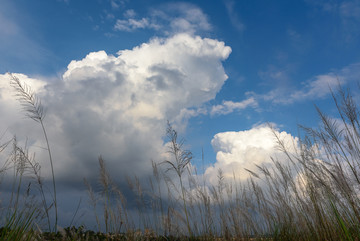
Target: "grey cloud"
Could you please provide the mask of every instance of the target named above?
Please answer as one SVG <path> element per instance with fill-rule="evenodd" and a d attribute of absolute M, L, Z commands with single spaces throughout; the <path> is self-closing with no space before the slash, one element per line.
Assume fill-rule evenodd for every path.
<path fill-rule="evenodd" d="M 150 72 L 154 75 L 149 78 L 151 82 L 155 83 L 155 88 L 161 90 L 170 89 L 171 85 L 182 86 L 184 81 L 183 79 L 187 76 L 179 70 L 170 66 L 166 66 L 164 63 L 160 64 L 154 65 L 149 68 Z"/>

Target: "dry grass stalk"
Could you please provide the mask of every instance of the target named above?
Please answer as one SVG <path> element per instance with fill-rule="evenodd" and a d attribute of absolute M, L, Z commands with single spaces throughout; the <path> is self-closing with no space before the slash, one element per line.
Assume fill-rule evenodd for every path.
<path fill-rule="evenodd" d="M 54 171 L 52 155 L 49 142 L 44 124 L 45 112 L 40 100 L 36 95 L 31 89 L 30 86 L 26 85 L 25 83 L 21 83 L 19 79 L 15 76 L 13 74 L 9 73 L 11 80 L 10 84 L 14 88 L 15 92 L 15 96 L 16 96 L 23 107 L 24 112 L 26 116 L 35 121 L 39 123 L 42 129 L 46 144 L 49 157 L 49 161 L 51 166 L 52 177 L 54 206 L 55 208 L 55 216 L 54 231 L 57 231 L 58 214 L 55 177 Z"/>

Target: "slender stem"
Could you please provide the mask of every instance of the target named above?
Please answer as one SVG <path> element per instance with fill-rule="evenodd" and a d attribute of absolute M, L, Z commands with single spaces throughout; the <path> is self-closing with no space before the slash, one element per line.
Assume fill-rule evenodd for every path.
<path fill-rule="evenodd" d="M 55 220 L 54 229 L 56 233 L 57 231 L 58 215 L 57 204 L 56 189 L 56 185 L 54 171 L 53 165 L 52 156 L 48 139 L 46 130 L 45 129 L 42 119 L 40 119 L 40 123 L 43 131 L 46 143 L 49 157 L 51 168 L 52 173 L 52 177 L 54 196 L 55 216 Z"/>
<path fill-rule="evenodd" d="M 191 229 L 188 215 L 186 202 L 185 197 L 185 191 L 184 189 L 181 175 L 178 177 L 180 178 L 180 182 L 182 194 L 183 203 L 184 207 L 184 210 L 186 218 L 187 226 L 189 234 L 192 238 L 192 235 L 193 237 Z"/>
<path fill-rule="evenodd" d="M 50 146 L 47 135 L 46 130 L 44 126 L 43 120 L 45 115 L 44 110 L 41 104 L 41 102 L 37 97 L 34 92 L 32 92 L 30 87 L 26 84 L 22 84 L 16 76 L 9 74 L 12 80 L 10 83 L 13 87 L 17 93 L 18 99 L 23 106 L 27 117 L 31 118 L 37 122 L 39 122 L 42 128 L 46 143 L 51 167 L 52 174 L 53 190 L 54 194 L 53 194 L 55 210 L 55 218 L 54 231 L 57 232 L 58 214 L 57 206 L 56 187 L 55 178 L 53 164 L 52 156 Z M 45 207 L 45 212 L 47 212 L 47 207 Z"/>

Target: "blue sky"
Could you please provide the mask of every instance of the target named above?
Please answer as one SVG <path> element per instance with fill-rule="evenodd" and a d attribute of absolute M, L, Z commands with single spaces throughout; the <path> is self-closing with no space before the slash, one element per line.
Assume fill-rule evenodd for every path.
<path fill-rule="evenodd" d="M 206 1 L 112 0 L 51 0 L 45 1 L 1 0 L 0 8 L 0 108 L 3 113 L 0 122 L 6 138 L 16 134 L 20 141 L 30 140 L 30 146 L 44 167 L 44 173 L 49 169 L 45 155 L 39 147 L 44 144 L 39 130 L 35 128 L 36 124 L 21 117 L 15 98 L 10 93 L 8 72 L 12 72 L 39 94 L 47 111 L 46 123 L 56 159 L 62 159 L 54 165 L 58 179 L 64 190 L 83 190 L 82 177 L 97 180 L 97 156 L 101 155 L 107 160 L 112 174 L 131 173 L 142 176 L 151 173 L 150 159 L 162 161 L 166 156 L 164 146 L 166 123 L 168 119 L 186 140 L 186 145 L 194 154 L 194 164 L 204 170 L 209 180 L 216 174 L 212 169 L 221 168 L 230 173 L 236 168 L 250 167 L 254 163 L 266 163 L 269 155 L 276 153 L 273 142 L 263 124 L 270 122 L 287 138 L 294 140 L 298 133 L 297 123 L 313 127 L 318 123 L 314 103 L 331 116 L 337 114 L 328 87 L 336 88 L 339 81 L 343 86 L 352 88 L 355 98 L 359 97 L 355 88 L 360 76 L 360 0 L 338 1 L 307 0 L 299 1 L 245 1 L 223 0 Z M 201 167 L 201 151 L 203 147 L 205 156 L 205 166 Z M 257 145 L 266 139 L 264 146 Z M 254 151 L 262 155 L 253 156 Z"/>

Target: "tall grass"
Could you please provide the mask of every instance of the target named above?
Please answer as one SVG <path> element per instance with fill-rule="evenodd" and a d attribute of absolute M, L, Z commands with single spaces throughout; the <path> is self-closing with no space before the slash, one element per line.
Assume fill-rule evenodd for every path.
<path fill-rule="evenodd" d="M 23 107 L 23 110 L 26 116 L 40 124 L 45 140 L 47 148 L 52 175 L 53 193 L 53 202 L 55 209 L 55 221 L 53 229 L 56 233 L 57 228 L 58 218 L 58 212 L 56 191 L 56 187 L 55 176 L 54 172 L 52 155 L 46 129 L 44 125 L 45 111 L 41 103 L 41 101 L 31 89 L 31 87 L 24 83 L 21 83 L 19 79 L 15 76 L 9 73 L 11 80 L 10 85 L 14 88 L 16 97 Z M 45 196 L 41 188 L 44 205 L 45 210 L 48 218 L 48 221 L 50 224 L 48 210 L 49 209 L 46 205 L 46 201 Z M 38 179 L 39 185 L 42 185 L 39 177 Z"/>
<path fill-rule="evenodd" d="M 240 182 L 235 175 L 233 179 L 226 179 L 220 169 L 218 173 L 218 183 L 214 185 L 207 184 L 191 165 L 191 153 L 183 149 L 182 141 L 178 142 L 177 132 L 169 126 L 168 133 L 171 161 L 164 161 L 165 165 L 154 165 L 154 178 L 149 189 L 158 193 L 151 199 L 154 216 L 151 221 L 157 225 L 150 226 L 161 235 L 180 235 L 213 239 L 218 236 L 226 239 L 237 238 L 266 237 L 277 240 L 357 240 L 360 236 L 360 202 L 359 198 L 360 184 L 359 170 L 360 162 L 360 124 L 357 106 L 349 92 L 339 89 L 337 94 L 333 93 L 333 100 L 340 116 L 336 119 L 328 117 L 316 106 L 321 123 L 318 128 L 309 128 L 301 126 L 304 136 L 298 144 L 293 143 L 295 152 L 289 150 L 289 144 L 284 142 L 273 128 L 273 133 L 279 147 L 287 158 L 286 162 L 272 158 L 273 167 L 257 166 L 247 172 L 252 176 L 245 182 Z M 147 187 L 144 183 L 143 188 L 133 189 L 143 193 Z M 172 169 L 176 173 L 175 177 L 169 173 Z M 161 183 L 165 183 L 167 188 L 160 188 Z M 149 229 L 148 223 L 141 228 Z"/>
<path fill-rule="evenodd" d="M 181 141 L 179 142 L 177 138 L 177 133 L 168 122 L 167 134 L 170 141 L 169 152 L 172 155 L 173 159 L 172 161 L 166 159 L 163 163 L 168 165 L 167 171 L 173 170 L 179 178 L 180 186 L 181 197 L 183 204 L 184 211 L 186 220 L 186 225 L 189 233 L 192 237 L 192 230 L 190 226 L 189 216 L 187 207 L 186 196 L 186 191 L 183 182 L 183 174 L 190 162 L 192 158 L 192 153 L 189 151 L 183 149 L 183 142 Z"/>
<path fill-rule="evenodd" d="M 7 204 L 0 209 L 2 227 L 0 233 L 0 240 L 31 240 L 35 236 L 34 229 L 37 230 L 43 220 L 44 212 L 40 207 L 41 207 L 32 193 L 33 186 L 30 184 L 33 182 L 27 182 L 28 180 L 27 176 L 31 174 L 31 178 L 38 178 L 39 165 L 34 160 L 34 156 L 30 156 L 26 148 L 20 147 L 15 137 L 6 143 L 7 148 L 11 143 L 12 149 L 8 158 L 5 162 L 1 171 L 3 173 L 12 169 L 13 173 L 12 179 L 10 195 L 7 199 Z M 6 149 L 1 149 L 0 151 L 4 151 Z M 42 188 L 39 185 L 38 188 Z"/>
<path fill-rule="evenodd" d="M 44 123 L 45 113 L 40 101 L 30 87 L 20 81 L 16 76 L 9 74 L 11 80 L 10 85 L 13 87 L 15 95 L 23 107 L 26 116 L 39 123 L 42 129 L 45 139 L 52 169 L 53 183 L 53 199 L 50 205 L 46 197 L 45 189 L 41 173 L 41 168 L 39 164 L 35 159 L 35 154 L 30 154 L 26 144 L 22 147 L 17 141 L 16 135 L 11 139 L 0 146 L 0 150 L 5 158 L 5 149 L 12 149 L 8 152 L 8 158 L 2 160 L 3 164 L 0 171 L 0 175 L 4 175 L 11 170 L 13 170 L 13 174 L 12 178 L 6 178 L 7 183 L 12 183 L 11 186 L 10 196 L 6 198 L 7 204 L 1 207 L 1 223 L 3 226 L 0 235 L 0 240 L 33 240 L 36 236 L 34 230 L 41 230 L 45 218 L 49 230 L 57 231 L 57 208 L 56 189 L 50 147 Z M 55 208 L 55 222 L 51 225 L 49 210 L 54 206 Z"/>
<path fill-rule="evenodd" d="M 153 162 L 153 175 L 146 179 L 128 178 L 128 184 L 134 195 L 129 199 L 110 176 L 106 168 L 106 161 L 99 156 L 99 181 L 101 188 L 97 191 L 85 180 L 98 231 L 106 232 L 105 240 L 121 239 L 134 240 L 174 239 L 181 240 L 191 239 L 204 240 L 332 240 L 360 240 L 360 130 L 359 111 L 357 105 L 349 92 L 340 89 L 332 96 L 339 115 L 335 118 L 330 118 L 316 106 L 321 124 L 318 128 L 301 127 L 303 137 L 291 147 L 272 129 L 279 148 L 286 157 L 286 162 L 273 158 L 271 167 L 259 165 L 248 171 L 250 177 L 245 181 L 239 181 L 234 172 L 233 179 L 225 178 L 223 171 L 218 169 L 217 184 L 209 184 L 191 163 L 192 153 L 184 148 L 184 141 L 179 139 L 178 134 L 169 124 L 167 130 L 169 157 L 166 161 Z M 10 234 L 17 238 L 32 234 L 38 219 L 43 214 L 51 231 L 49 209 L 41 178 L 39 165 L 26 149 L 19 146 L 14 137 L 11 157 L 5 163 L 2 173 L 13 163 L 14 171 L 13 195 L 9 209 L 16 212 L 9 212 L 3 235 L 6 230 L 18 230 Z M 28 116 L 41 124 L 48 148 L 53 180 L 54 205 L 56 210 L 56 188 L 50 148 L 43 122 L 44 115 L 40 104 L 31 91 L 22 85 L 16 77 L 12 77 L 13 83 Z M 35 178 L 41 199 L 41 208 L 35 205 L 28 209 L 19 209 L 27 205 L 19 205 L 21 186 L 25 184 L 22 178 L 25 172 L 31 173 Z M 73 240 L 82 240 L 81 230 L 74 236 Z M 0 149 L 8 148 L 10 142 L 6 142 Z"/>

